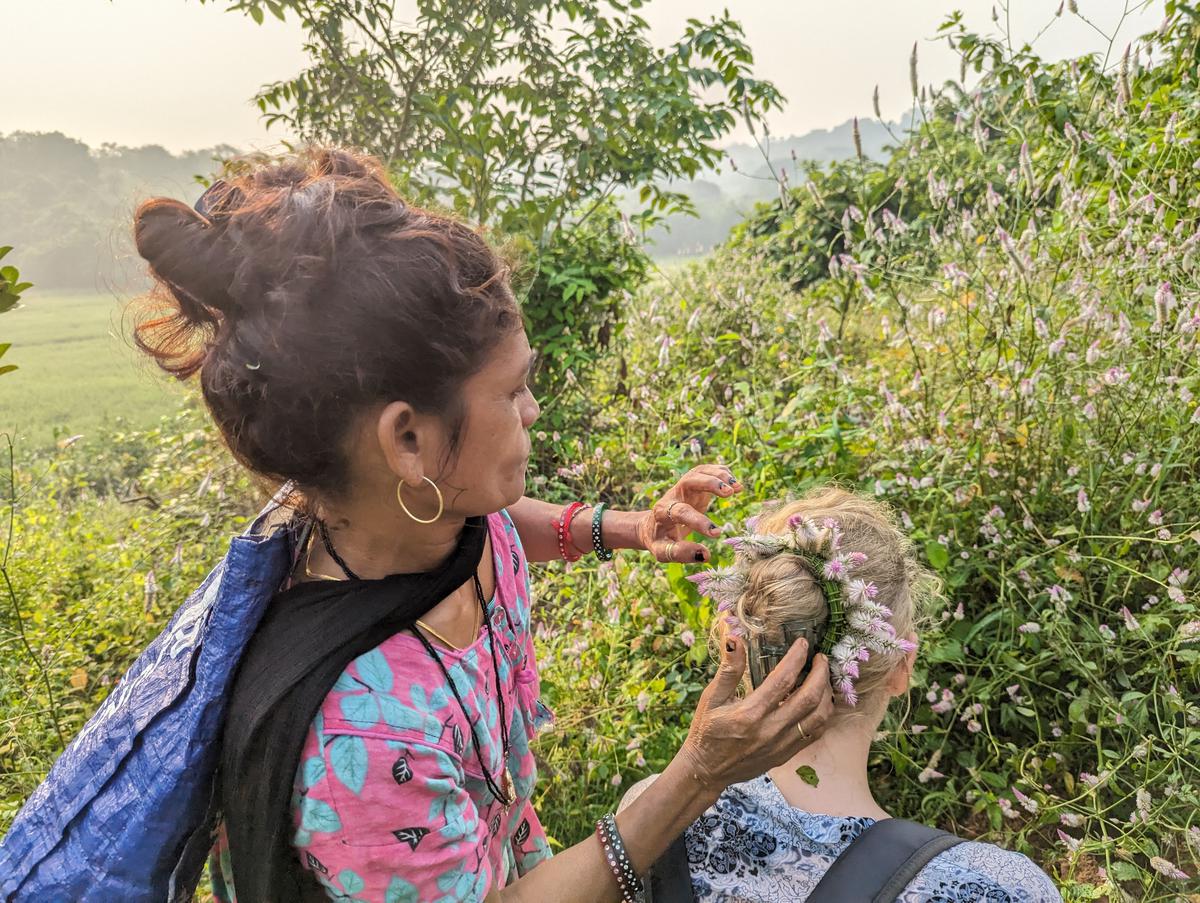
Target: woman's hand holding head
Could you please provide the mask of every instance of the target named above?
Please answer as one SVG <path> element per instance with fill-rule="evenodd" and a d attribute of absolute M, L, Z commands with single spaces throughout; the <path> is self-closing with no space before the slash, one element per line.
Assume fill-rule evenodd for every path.
<path fill-rule="evenodd" d="M 719 644 L 730 633 L 748 637 L 750 650 L 779 646 L 789 630 L 805 624 L 817 631 L 818 642 L 830 655 L 830 667 L 839 713 L 867 715 L 872 730 L 881 718 L 889 698 L 906 693 L 915 660 L 919 628 L 930 600 L 940 592 L 940 582 L 920 564 L 911 541 L 900 528 L 891 509 L 876 500 L 835 488 L 820 488 L 793 502 L 769 505 L 747 522 L 750 534 L 728 540 L 737 550 L 734 565 L 698 574 L 693 578 L 724 614 L 714 625 L 714 640 Z"/>
<path fill-rule="evenodd" d="M 746 666 L 746 647 L 742 640 L 732 636 L 725 641 L 718 673 L 702 694 L 686 740 L 676 759 L 705 789 L 718 792 L 730 784 L 756 777 L 784 762 L 821 735 L 834 710 L 827 658 L 816 654 L 805 682 L 796 686 L 808 654 L 807 641 L 799 639 L 760 686 L 744 698 L 738 695 Z"/>

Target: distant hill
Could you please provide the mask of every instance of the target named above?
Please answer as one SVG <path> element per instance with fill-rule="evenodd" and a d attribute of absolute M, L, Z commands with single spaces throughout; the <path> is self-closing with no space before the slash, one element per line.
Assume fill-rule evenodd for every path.
<path fill-rule="evenodd" d="M 237 153 L 228 145 L 175 155 L 156 145 L 135 148 L 106 144 L 96 149 L 60 133 L 14 133 L 0 136 L 0 214 L 4 243 L 13 245 L 12 259 L 25 277 L 40 289 L 98 290 L 125 289 L 140 282 L 140 267 L 134 263 L 130 227 L 132 211 L 139 200 L 159 193 L 195 200 L 203 189 L 193 177 L 214 171 L 216 158 Z"/>
<path fill-rule="evenodd" d="M 203 189 L 194 177 L 217 170 L 217 160 L 235 155 L 238 149 L 227 145 L 175 154 L 155 145 L 134 148 L 107 143 L 96 149 L 61 133 L 17 132 L 0 136 L 0 218 L 5 243 L 15 245 L 11 262 L 40 289 L 122 291 L 141 285 L 145 276 L 134 256 L 129 231 L 132 211 L 139 199 L 163 193 L 193 201 Z M 672 186 L 692 197 L 700 217 L 674 216 L 647 236 L 652 254 L 663 257 L 703 253 L 724 240 L 732 226 L 749 214 L 756 203 L 776 196 L 779 188 L 769 175 L 762 150 L 751 144 L 736 144 L 726 149 L 731 159 L 693 180 Z M 775 170 L 786 169 L 793 185 L 802 179 L 793 160 L 823 162 L 849 157 L 854 153 L 850 120 L 837 127 L 784 138 L 771 138 L 765 146 Z M 883 123 L 866 119 L 860 125 L 864 154 L 880 158 L 891 139 Z M 891 126 L 898 136 L 903 126 Z"/>
<path fill-rule="evenodd" d="M 704 253 L 723 241 L 732 227 L 751 212 L 755 204 L 778 196 L 779 188 L 767 165 L 767 155 L 775 172 L 785 171 L 792 185 L 803 182 L 803 163 L 808 162 L 823 163 L 850 157 L 854 154 L 852 119 L 830 129 L 816 130 L 797 136 L 768 138 L 761 149 L 753 144 L 739 143 L 726 148 L 729 159 L 715 170 L 706 170 L 693 181 L 673 184 L 673 188 L 691 197 L 699 213 L 698 217 L 673 215 L 647 236 L 652 254 L 658 258 Z M 901 123 L 884 124 L 876 120 L 860 120 L 860 131 L 864 156 L 883 160 L 885 148 L 895 143 L 907 127 L 907 119 Z"/>

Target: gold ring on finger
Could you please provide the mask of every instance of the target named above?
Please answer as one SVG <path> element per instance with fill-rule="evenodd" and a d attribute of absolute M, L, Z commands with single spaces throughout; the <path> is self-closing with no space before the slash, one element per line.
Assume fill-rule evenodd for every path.
<path fill-rule="evenodd" d="M 667 509 L 666 513 L 667 519 L 673 523 L 675 522 L 673 516 L 672 512 L 675 505 L 679 503 L 679 499 L 675 499 L 670 502 Z"/>
<path fill-rule="evenodd" d="M 797 729 L 802 740 L 807 741 L 811 737 L 805 732 L 802 723 L 797 722 Z"/>
<path fill-rule="evenodd" d="M 666 560 L 671 561 L 673 560 L 675 549 L 678 543 L 674 541 L 669 541 L 666 547 L 665 554 Z"/>

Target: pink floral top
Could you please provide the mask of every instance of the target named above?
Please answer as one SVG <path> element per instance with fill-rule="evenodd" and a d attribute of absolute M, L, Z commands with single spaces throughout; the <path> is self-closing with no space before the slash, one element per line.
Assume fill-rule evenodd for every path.
<path fill-rule="evenodd" d="M 294 844 L 303 866 L 325 887 L 330 899 L 390 903 L 425 901 L 482 901 L 493 887 L 502 887 L 550 856 L 545 834 L 530 802 L 536 780 L 536 766 L 529 744 L 536 730 L 551 716 L 538 700 L 539 686 L 530 627 L 530 586 L 523 549 L 511 519 L 504 511 L 488 517 L 497 589 L 487 609 L 496 641 L 499 693 L 486 627 L 470 646 L 458 651 L 436 647 L 467 712 L 465 717 L 437 664 L 410 631 L 397 634 L 350 664 L 330 691 L 309 729 L 294 787 Z M 215 898 L 220 903 L 237 903 L 222 834 L 212 868 Z M 479 758 L 501 787 L 507 763 L 515 802 L 506 808 L 488 792 Z M 509 757 L 503 762 L 498 697 L 509 722 Z M 483 749 L 474 749 L 472 723 Z"/>

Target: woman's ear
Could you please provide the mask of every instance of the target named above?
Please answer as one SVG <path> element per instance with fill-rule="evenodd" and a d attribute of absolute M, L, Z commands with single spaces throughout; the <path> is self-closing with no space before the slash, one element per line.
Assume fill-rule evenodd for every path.
<path fill-rule="evenodd" d="M 917 654 L 916 646 L 918 639 L 915 633 L 910 632 L 905 638 L 911 641 L 914 645 L 913 650 L 905 654 L 896 664 L 889 676 L 887 690 L 890 696 L 894 697 L 906 694 L 909 688 Z"/>
<path fill-rule="evenodd" d="M 423 447 L 429 440 L 420 418 L 409 403 L 396 400 L 383 408 L 376 423 L 376 435 L 379 446 L 388 467 L 396 477 L 409 485 L 419 485 L 425 475 L 422 460 Z"/>

